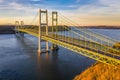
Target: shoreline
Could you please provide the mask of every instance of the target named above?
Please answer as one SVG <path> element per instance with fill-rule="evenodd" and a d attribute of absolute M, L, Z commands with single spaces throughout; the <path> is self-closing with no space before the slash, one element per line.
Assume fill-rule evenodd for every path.
<path fill-rule="evenodd" d="M 16 32 L 12 29 L 14 29 L 15 25 L 0 25 L 0 34 L 14 34 Z M 83 27 L 76 27 L 79 28 L 94 29 L 120 29 L 120 27 L 116 26 L 117 27 L 109 26 L 105 27 L 107 26 L 92 26 L 94 27 L 89 26 L 85 26 Z"/>

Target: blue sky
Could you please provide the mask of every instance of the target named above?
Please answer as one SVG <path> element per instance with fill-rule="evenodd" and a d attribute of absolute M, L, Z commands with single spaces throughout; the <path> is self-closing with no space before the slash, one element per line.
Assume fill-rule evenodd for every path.
<path fill-rule="evenodd" d="M 16 19 L 27 20 L 31 18 L 35 15 L 39 8 L 46 9 L 48 9 L 50 11 L 57 11 L 61 13 L 65 16 L 69 17 L 74 20 L 76 20 L 78 24 L 83 25 L 120 25 L 119 20 L 120 22 L 120 15 L 119 17 L 120 11 L 120 0 L 0 0 L 0 24 L 13 23 Z"/>

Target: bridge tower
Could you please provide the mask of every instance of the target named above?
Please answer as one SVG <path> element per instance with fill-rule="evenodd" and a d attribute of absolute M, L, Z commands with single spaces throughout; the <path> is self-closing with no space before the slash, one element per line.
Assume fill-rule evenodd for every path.
<path fill-rule="evenodd" d="M 38 44 L 38 53 L 47 52 L 48 52 L 49 48 L 48 43 L 48 41 L 46 41 L 46 51 L 42 51 L 41 46 L 41 41 L 42 35 L 48 36 L 48 11 L 46 10 L 41 10 L 40 8 L 39 13 L 39 29 L 38 27 L 39 31 Z M 43 20 L 42 15 L 45 15 L 46 19 L 45 17 L 45 22 L 43 22 L 44 18 Z M 42 32 L 43 27 L 45 27 L 45 34 L 43 34 L 43 30 Z"/>
<path fill-rule="evenodd" d="M 24 29 L 24 21 L 21 21 L 21 23 L 20 28 L 23 29 Z M 24 32 L 20 32 L 20 35 L 23 36 L 24 36 Z"/>
<path fill-rule="evenodd" d="M 53 13 L 52 11 L 52 33 L 56 35 L 52 35 L 56 38 L 57 38 L 58 30 L 58 13 L 54 11 Z M 51 49 L 54 50 L 58 49 L 58 45 L 54 44 L 53 43 Z"/>
<path fill-rule="evenodd" d="M 19 31 L 18 32 L 19 26 L 19 21 L 15 21 L 15 34 L 18 35 Z"/>
<path fill-rule="evenodd" d="M 19 29 L 24 28 L 24 22 L 22 20 L 21 23 L 19 21 L 15 21 L 15 34 L 18 35 L 23 36 L 25 34 L 23 32 L 19 31 Z"/>

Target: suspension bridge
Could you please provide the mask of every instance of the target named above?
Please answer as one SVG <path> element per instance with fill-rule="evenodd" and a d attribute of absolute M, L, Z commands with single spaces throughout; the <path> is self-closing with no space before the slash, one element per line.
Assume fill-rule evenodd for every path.
<path fill-rule="evenodd" d="M 49 14 L 47 10 L 39 10 L 39 14 L 38 12 L 35 17 L 31 23 L 35 23 L 34 24 L 26 25 L 25 26 L 23 21 L 22 20 L 20 24 L 19 21 L 16 21 L 15 24 L 15 31 L 16 35 L 22 36 L 23 35 L 26 33 L 31 35 L 34 36 L 38 37 L 38 52 L 41 53 L 42 53 L 43 50 L 41 48 L 41 40 L 45 40 L 46 42 L 46 49 L 44 50 L 48 51 L 50 50 L 49 47 L 48 42 L 51 42 L 52 44 L 51 49 L 54 50 L 58 49 L 58 45 L 59 46 L 63 47 L 72 51 L 80 54 L 93 59 L 101 62 L 107 64 L 117 67 L 119 67 L 120 65 L 120 50 L 116 48 L 115 49 L 115 44 L 118 43 L 119 43 L 119 41 L 111 38 L 102 34 L 95 32 L 92 31 L 85 28 L 80 28 L 75 26 L 79 26 L 79 25 L 75 23 L 66 17 L 54 11 L 49 18 L 48 14 Z"/>

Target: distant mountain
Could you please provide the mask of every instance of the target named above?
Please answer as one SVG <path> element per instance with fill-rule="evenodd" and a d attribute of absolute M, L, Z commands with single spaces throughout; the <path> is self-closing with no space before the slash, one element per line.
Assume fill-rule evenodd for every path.
<path fill-rule="evenodd" d="M 78 26 L 81 28 L 90 28 L 103 29 L 120 29 L 120 26 Z"/>

